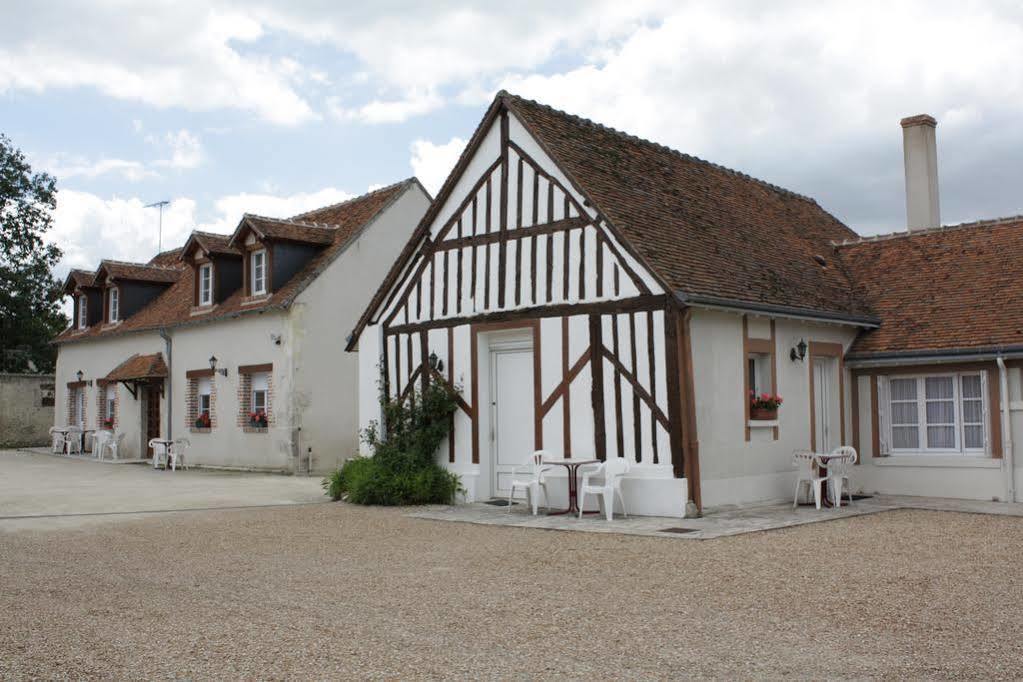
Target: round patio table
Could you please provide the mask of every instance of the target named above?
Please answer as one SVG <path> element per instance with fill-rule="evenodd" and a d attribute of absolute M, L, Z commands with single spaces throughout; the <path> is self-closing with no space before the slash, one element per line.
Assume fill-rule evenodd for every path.
<path fill-rule="evenodd" d="M 599 460 L 593 459 L 545 459 L 543 461 L 543 465 L 553 465 L 564 466 L 568 471 L 568 492 L 569 506 L 567 509 L 555 511 L 549 511 L 548 515 L 578 514 L 579 510 L 577 500 L 578 478 L 578 470 L 581 466 L 599 463 Z"/>
<path fill-rule="evenodd" d="M 173 444 L 173 440 L 155 438 L 150 440 L 154 444 L 153 451 L 153 468 L 157 470 L 162 455 L 164 461 L 164 469 L 169 471 L 169 447 Z M 163 453 L 157 453 L 157 447 L 163 446 Z"/>

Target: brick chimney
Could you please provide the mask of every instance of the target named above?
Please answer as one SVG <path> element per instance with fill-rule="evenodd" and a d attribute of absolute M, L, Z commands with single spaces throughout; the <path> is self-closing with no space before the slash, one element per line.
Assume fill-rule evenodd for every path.
<path fill-rule="evenodd" d="M 940 219 L 936 143 L 936 120 L 930 115 L 923 114 L 901 119 L 903 131 L 907 221 L 908 230 L 931 228 L 940 226 Z"/>

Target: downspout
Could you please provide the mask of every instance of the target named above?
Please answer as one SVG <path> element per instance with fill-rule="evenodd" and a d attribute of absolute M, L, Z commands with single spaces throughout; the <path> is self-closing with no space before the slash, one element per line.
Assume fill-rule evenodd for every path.
<path fill-rule="evenodd" d="M 161 328 L 159 332 L 160 336 L 165 342 L 165 351 L 168 376 L 165 389 L 167 404 L 167 440 L 172 440 L 173 420 L 173 394 L 172 390 L 173 382 L 172 359 L 172 340 L 165 328 Z"/>
<path fill-rule="evenodd" d="M 1011 503 L 1015 502 L 1014 462 L 1012 445 L 1010 412 L 1007 370 L 1003 357 L 1000 355 L 995 359 L 999 368 L 1002 434 L 1003 461 L 1007 471 L 1007 501 Z"/>

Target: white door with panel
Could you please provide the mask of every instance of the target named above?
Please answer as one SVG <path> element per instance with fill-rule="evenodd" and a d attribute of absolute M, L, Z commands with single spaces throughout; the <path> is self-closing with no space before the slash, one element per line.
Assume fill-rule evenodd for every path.
<path fill-rule="evenodd" d="M 497 497 L 508 497 L 514 468 L 526 463 L 534 448 L 533 352 L 531 348 L 513 347 L 491 348 L 491 420 L 492 432 L 491 455 L 491 495 Z"/>

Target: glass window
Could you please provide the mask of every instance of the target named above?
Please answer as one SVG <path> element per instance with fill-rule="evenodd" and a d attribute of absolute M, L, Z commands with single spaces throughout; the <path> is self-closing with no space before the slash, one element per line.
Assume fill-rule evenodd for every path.
<path fill-rule="evenodd" d="M 111 421 L 115 419 L 116 405 L 116 396 L 117 384 L 108 384 L 105 389 L 105 401 L 106 405 L 105 410 L 105 418 Z"/>
<path fill-rule="evenodd" d="M 212 301 L 212 265 L 208 263 L 200 266 L 199 271 L 199 306 L 211 305 Z"/>
<path fill-rule="evenodd" d="M 109 290 L 109 322 L 116 322 L 119 318 L 119 293 L 118 288 L 114 287 Z"/>
<path fill-rule="evenodd" d="M 766 354 L 755 353 L 748 356 L 747 365 L 748 381 L 750 390 L 757 394 L 766 393 L 773 393 L 773 389 L 771 385 L 770 370 L 770 356 Z"/>
<path fill-rule="evenodd" d="M 88 326 L 87 323 L 88 318 L 87 315 L 87 297 L 83 295 L 79 297 L 79 329 L 84 329 Z"/>
<path fill-rule="evenodd" d="M 251 401 L 252 411 L 265 414 L 267 410 L 268 389 L 269 375 L 264 372 L 252 374 L 251 380 L 252 390 Z"/>
<path fill-rule="evenodd" d="M 256 295 L 266 293 L 266 250 L 260 250 L 251 253 L 251 273 L 252 279 L 251 294 Z"/>
<path fill-rule="evenodd" d="M 888 378 L 889 412 L 892 448 L 897 451 L 942 453 L 981 452 L 985 450 L 985 418 L 984 377 L 981 373 Z"/>
<path fill-rule="evenodd" d="M 212 382 L 211 377 L 202 377 L 198 380 L 197 393 L 197 400 L 198 398 L 197 411 L 198 415 L 206 414 L 208 417 L 211 413 L 211 404 Z"/>

